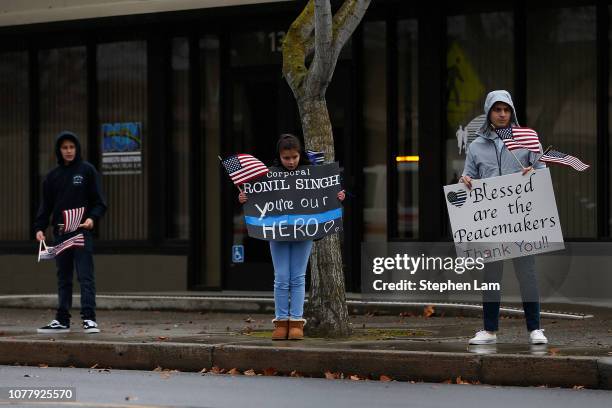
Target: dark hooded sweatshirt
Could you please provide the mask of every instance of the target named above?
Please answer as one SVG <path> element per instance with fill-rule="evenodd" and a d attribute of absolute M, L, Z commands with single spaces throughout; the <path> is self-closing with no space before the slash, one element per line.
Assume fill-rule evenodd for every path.
<path fill-rule="evenodd" d="M 52 216 L 52 224 L 54 228 L 54 233 L 57 234 L 57 225 L 63 222 L 62 212 L 65 210 L 85 207 L 85 212 L 82 222 L 89 218 L 93 219 L 95 224 L 104 214 L 107 207 L 101 188 L 101 181 L 100 176 L 93 165 L 81 158 L 81 146 L 78 138 L 74 133 L 65 131 L 56 136 L 55 151 L 57 158 L 58 166 L 49 172 L 43 181 L 42 192 L 42 199 L 34 225 L 35 232 L 40 231 L 45 231 L 49 224 L 49 217 Z M 64 164 L 60 149 L 61 143 L 65 140 L 69 140 L 75 143 L 76 151 L 74 160 L 67 165 Z"/>

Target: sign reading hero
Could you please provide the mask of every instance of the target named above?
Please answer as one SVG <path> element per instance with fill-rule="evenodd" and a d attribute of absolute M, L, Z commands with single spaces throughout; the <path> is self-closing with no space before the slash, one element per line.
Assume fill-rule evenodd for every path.
<path fill-rule="evenodd" d="M 338 162 L 315 166 L 302 166 L 293 171 L 272 167 L 267 175 L 253 182 L 244 183 L 243 188 L 248 197 L 248 201 L 244 205 L 245 220 L 249 236 L 258 239 L 280 241 L 299 241 L 319 239 L 342 230 L 342 207 L 336 195 L 342 190 Z"/>

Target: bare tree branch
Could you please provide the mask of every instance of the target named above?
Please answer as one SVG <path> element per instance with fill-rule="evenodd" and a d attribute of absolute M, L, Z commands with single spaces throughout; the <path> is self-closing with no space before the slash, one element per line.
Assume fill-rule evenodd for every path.
<path fill-rule="evenodd" d="M 315 53 L 313 61 L 308 73 L 307 82 L 307 91 L 310 97 L 323 97 L 326 89 L 333 73 L 334 66 L 332 45 L 333 41 L 333 16 L 332 14 L 330 0 L 315 0 Z"/>
<path fill-rule="evenodd" d="M 315 25 L 314 18 L 314 0 L 310 0 L 300 15 L 291 25 L 285 37 L 283 44 L 283 74 L 297 99 L 299 91 L 302 87 L 306 76 L 308 72 L 305 62 L 308 55 L 312 51 L 307 50 L 306 44 L 311 35 Z"/>
<path fill-rule="evenodd" d="M 364 16 L 366 11 L 370 4 L 371 0 L 346 0 L 338 11 L 334 17 L 333 25 L 334 29 L 333 36 L 333 54 L 334 60 L 336 62 L 343 48 Z"/>

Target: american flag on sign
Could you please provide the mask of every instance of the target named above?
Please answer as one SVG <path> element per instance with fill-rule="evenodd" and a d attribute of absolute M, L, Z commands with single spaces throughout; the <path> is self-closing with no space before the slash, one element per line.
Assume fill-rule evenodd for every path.
<path fill-rule="evenodd" d="M 63 213 L 63 221 L 64 221 L 62 233 L 68 233 L 76 231 L 81 223 L 83 216 L 85 212 L 85 207 L 80 207 L 80 208 L 64 210 Z"/>
<path fill-rule="evenodd" d="M 494 130 L 502 140 L 508 149 L 509 150 L 522 149 L 526 149 L 532 152 L 537 153 L 541 153 L 539 139 L 537 134 L 533 129 L 522 127 L 508 127 L 504 128 L 499 128 Z"/>
<path fill-rule="evenodd" d="M 261 161 L 249 154 L 236 154 L 222 160 L 222 163 L 235 185 L 238 185 L 262 176 L 268 173 L 268 169 Z"/>
<path fill-rule="evenodd" d="M 323 164 L 325 159 L 324 156 L 324 152 L 313 151 L 311 150 L 306 150 L 306 153 L 310 162 L 314 165 L 316 165 Z"/>
<path fill-rule="evenodd" d="M 591 166 L 586 164 L 579 159 L 573 156 L 554 150 L 550 150 L 543 155 L 539 160 L 544 162 L 551 163 L 555 163 L 564 165 L 569 166 L 573 168 L 578 171 L 584 171 Z"/>

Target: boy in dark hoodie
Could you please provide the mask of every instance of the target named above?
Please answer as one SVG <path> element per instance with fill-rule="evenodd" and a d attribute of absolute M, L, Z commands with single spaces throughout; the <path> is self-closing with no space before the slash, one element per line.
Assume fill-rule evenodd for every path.
<path fill-rule="evenodd" d="M 55 319 L 45 326 L 38 329 L 38 333 L 62 333 L 70 331 L 70 310 L 72 306 L 73 271 L 76 265 L 77 276 L 81 289 L 81 316 L 83 320 L 83 330 L 87 333 L 96 333 L 100 332 L 96 322 L 95 309 L 95 284 L 93 258 L 93 245 L 91 232 L 98 221 L 104 214 L 107 207 L 101 188 L 100 176 L 93 165 L 81 158 L 81 146 L 78 138 L 73 132 L 63 131 L 57 137 L 55 145 L 58 166 L 49 172 L 43 181 L 42 190 L 42 199 L 34 225 L 37 241 L 46 240 L 45 233 L 51 216 L 54 238 L 58 283 L 58 307 Z"/>

